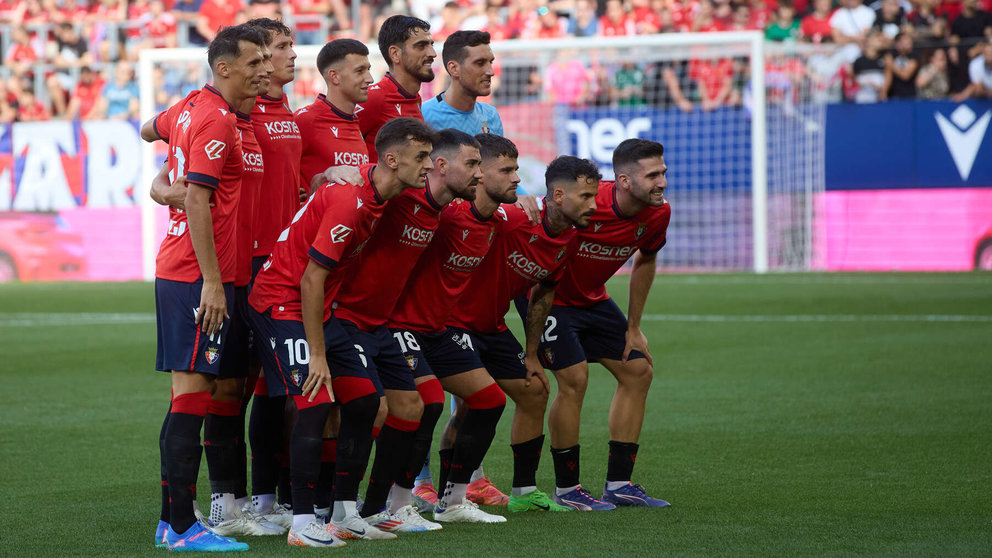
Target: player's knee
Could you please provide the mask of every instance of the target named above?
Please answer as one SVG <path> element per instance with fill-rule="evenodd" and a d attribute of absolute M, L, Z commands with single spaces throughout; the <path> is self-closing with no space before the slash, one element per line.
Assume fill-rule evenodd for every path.
<path fill-rule="evenodd" d="M 214 382 L 214 388 L 212 392 L 212 399 L 219 401 L 240 401 L 243 396 L 245 388 L 245 379 L 219 379 Z"/>
<path fill-rule="evenodd" d="M 532 380 L 531 385 L 524 390 L 522 401 L 517 404 L 522 406 L 524 411 L 533 414 L 539 414 L 543 415 L 546 409 L 549 395 L 540 381 Z"/>
<path fill-rule="evenodd" d="M 381 425 L 385 422 L 386 417 L 390 410 L 390 407 L 385 397 L 381 397 L 379 402 L 379 406 L 377 412 L 375 420 L 375 425 Z"/>
<path fill-rule="evenodd" d="M 588 384 L 588 372 L 587 368 L 579 368 L 575 367 L 558 371 L 554 373 L 558 384 L 558 392 L 560 396 L 580 399 L 584 398 Z"/>
<path fill-rule="evenodd" d="M 413 391 L 405 392 L 401 395 L 391 398 L 389 406 L 389 414 L 396 417 L 411 421 L 420 421 L 424 410 L 424 405 L 418 392 Z"/>
<path fill-rule="evenodd" d="M 650 386 L 653 380 L 653 367 L 644 359 L 637 359 L 632 361 L 628 361 L 628 365 L 624 369 L 622 373 L 618 376 L 618 382 L 629 388 L 646 391 Z"/>

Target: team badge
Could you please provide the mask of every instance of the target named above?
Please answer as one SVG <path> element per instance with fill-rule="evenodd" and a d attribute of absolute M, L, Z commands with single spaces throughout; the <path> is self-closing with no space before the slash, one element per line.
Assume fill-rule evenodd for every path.
<path fill-rule="evenodd" d="M 565 248 L 563 247 L 558 253 L 556 257 L 556 262 L 560 261 L 563 257 L 565 253 Z"/>
<path fill-rule="evenodd" d="M 205 357 L 208 363 L 212 365 L 218 360 L 219 356 L 219 351 L 214 347 L 209 347 L 205 352 Z"/>
<path fill-rule="evenodd" d="M 298 370 L 293 370 L 289 373 L 295 385 L 300 386 L 301 382 L 303 381 L 303 377 L 302 373 Z"/>
<path fill-rule="evenodd" d="M 636 233 L 636 237 L 639 239 L 644 233 L 646 229 L 647 224 L 645 223 L 640 223 L 638 226 Z"/>
<path fill-rule="evenodd" d="M 481 125 L 482 134 L 483 133 L 489 133 L 489 129 L 487 121 L 483 121 Z"/>
<path fill-rule="evenodd" d="M 412 355 L 406 355 L 405 358 L 408 365 L 411 370 L 415 370 L 417 366 L 418 362 L 418 358 Z"/>
<path fill-rule="evenodd" d="M 545 348 L 545 356 L 548 363 L 553 363 L 554 361 L 554 354 L 551 348 Z"/>
<path fill-rule="evenodd" d="M 493 227 L 491 227 L 490 233 L 488 241 L 488 243 L 490 246 L 492 242 L 494 237 L 495 232 L 495 228 Z"/>

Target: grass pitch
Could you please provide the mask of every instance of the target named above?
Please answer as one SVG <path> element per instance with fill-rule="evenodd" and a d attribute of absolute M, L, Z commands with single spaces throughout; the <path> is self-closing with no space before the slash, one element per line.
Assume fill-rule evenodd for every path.
<path fill-rule="evenodd" d="M 785 275 L 659 275 L 643 321 L 655 360 L 655 372 L 634 480 L 674 505 L 664 510 L 621 509 L 614 512 L 510 515 L 507 525 L 448 525 L 442 532 L 402 536 L 396 541 L 351 543 L 341 550 L 288 549 L 282 537 L 248 539 L 253 555 L 421 556 L 786 555 L 990 555 L 992 544 L 992 274 L 793 274 Z M 155 339 L 153 292 L 150 284 L 0 285 L 0 556 L 164 555 L 151 545 L 159 507 L 157 434 L 168 403 L 169 379 L 153 371 Z M 615 381 L 597 365 L 591 373 L 582 426 L 583 483 L 596 494 L 601 490 L 606 468 L 606 414 Z M 512 471 L 508 439 L 510 404 L 485 465 L 496 485 L 508 490 Z M 546 450 L 537 482 L 547 492 L 554 487 L 550 455 Z M 609 287 L 623 308 L 626 303 L 626 278 L 616 278 Z M 201 507 L 209 489 L 201 466 Z"/>

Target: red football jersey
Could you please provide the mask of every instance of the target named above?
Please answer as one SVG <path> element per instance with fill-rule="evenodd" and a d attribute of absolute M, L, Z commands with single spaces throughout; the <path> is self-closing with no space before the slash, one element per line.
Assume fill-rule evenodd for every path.
<path fill-rule="evenodd" d="M 379 82 L 369 87 L 367 101 L 363 104 L 356 107 L 355 114 L 367 147 L 367 151 L 371 162 L 377 162 L 377 153 L 375 149 L 375 141 L 376 135 L 384 123 L 393 118 L 400 117 L 411 117 L 423 120 L 420 109 L 421 99 L 417 92 L 411 93 L 402 89 L 392 76 L 387 72 Z"/>
<path fill-rule="evenodd" d="M 667 228 L 671 217 L 671 208 L 667 201 L 660 207 L 645 207 L 637 215 L 628 217 L 622 214 L 616 203 L 616 184 L 612 181 L 600 181 L 596 201 L 597 209 L 593 216 L 589 227 L 578 230 L 577 240 L 569 257 L 569 264 L 564 276 L 556 289 L 555 304 L 584 307 L 609 298 L 604 283 L 639 249 L 647 253 L 655 253 L 665 245 Z"/>
<path fill-rule="evenodd" d="M 488 255 L 472 275 L 458 304 L 454 306 L 446 325 L 454 326 L 480 333 L 494 333 L 507 330 L 504 317 L 513 299 L 527 292 L 538 282 L 550 285 L 556 284 L 562 276 L 570 243 L 576 236 L 575 228 L 571 227 L 554 236 L 548 227 L 546 209 L 539 224 L 532 224 L 523 210 L 514 206 L 505 205 L 500 207 L 507 217 Z M 442 299 L 438 303 L 447 304 Z"/>
<path fill-rule="evenodd" d="M 370 158 L 355 116 L 338 109 L 327 100 L 325 95 L 320 94 L 313 103 L 297 111 L 295 117 L 303 138 L 303 148 L 300 169 L 300 178 L 302 186 L 309 191 L 310 181 L 316 174 L 323 173 L 328 167 L 341 165 L 358 166 L 370 163 Z"/>
<path fill-rule="evenodd" d="M 237 267 L 234 282 L 237 287 L 247 286 L 251 281 L 251 267 L 254 233 L 254 214 L 263 185 L 264 172 L 263 155 L 253 130 L 253 124 L 247 115 L 237 114 L 237 125 L 242 145 L 243 172 L 242 182 L 237 209 Z"/>
<path fill-rule="evenodd" d="M 334 301 L 342 282 L 353 270 L 349 264 L 360 254 L 381 217 L 385 203 L 375 190 L 371 175 L 373 164 L 361 167 L 366 186 L 328 184 L 316 191 L 294 217 L 290 226 L 280 234 L 272 254 L 257 275 L 248 301 L 255 310 L 262 312 L 271 309 L 272 318 L 302 321 L 300 282 L 310 259 L 331 271 L 325 283 L 325 298 L 324 321 L 329 319 Z"/>
<path fill-rule="evenodd" d="M 168 144 L 172 128 L 179 115 L 185 110 L 188 103 L 196 99 L 201 90 L 193 90 L 184 98 L 156 116 L 152 123 L 153 128 L 158 136 Z"/>
<path fill-rule="evenodd" d="M 388 326 L 430 333 L 441 331 L 451 311 L 457 304 L 473 272 L 483 261 L 490 249 L 506 216 L 505 211 L 499 211 L 487 218 L 480 215 L 471 202 L 456 199 L 441 212 L 439 226 L 430 245 L 420 259 L 410 275 L 388 322 Z"/>
<path fill-rule="evenodd" d="M 284 100 L 261 95 L 256 98 L 256 103 L 251 115 L 253 128 L 264 158 L 271 162 L 266 169 L 264 182 L 258 197 L 253 222 L 253 257 L 270 255 L 279 234 L 288 224 L 299 207 L 299 170 L 302 145 L 300 130 Z"/>
<path fill-rule="evenodd" d="M 168 160 L 170 181 L 181 175 L 187 176 L 187 182 L 213 190 L 210 212 L 212 220 L 214 242 L 223 283 L 234 282 L 236 267 L 236 214 L 243 169 L 241 138 L 237 131 L 235 110 L 212 86 L 206 85 L 177 117 L 169 133 L 169 153 Z M 170 209 L 170 224 L 156 261 L 156 278 L 192 283 L 202 277 L 189 233 L 185 211 Z"/>
<path fill-rule="evenodd" d="M 431 242 L 437 228 L 442 207 L 435 202 L 428 187 L 423 189 L 408 189 L 391 201 L 383 214 L 382 223 L 371 238 L 368 248 L 358 262 L 357 271 L 342 288 L 337 298 L 336 316 L 354 323 L 363 330 L 370 331 L 386 323 L 395 306 L 412 271 Z"/>

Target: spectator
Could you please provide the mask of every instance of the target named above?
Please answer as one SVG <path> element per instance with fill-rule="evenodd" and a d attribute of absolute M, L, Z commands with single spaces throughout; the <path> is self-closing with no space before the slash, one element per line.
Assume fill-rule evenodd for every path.
<path fill-rule="evenodd" d="M 79 67 L 92 64 L 92 59 L 87 42 L 77 32 L 73 24 L 67 22 L 57 25 L 55 35 L 53 62 L 56 67 L 63 68 Z"/>
<path fill-rule="evenodd" d="M 176 33 L 177 29 L 177 19 L 173 14 L 165 10 L 164 0 L 152 0 L 149 4 L 149 11 L 140 22 L 145 34 L 147 45 L 154 48 L 177 47 Z"/>
<path fill-rule="evenodd" d="M 139 46 L 143 41 L 145 33 L 144 23 L 146 22 L 151 11 L 149 0 L 130 0 L 127 6 L 127 20 L 125 24 L 124 33 L 126 39 L 125 43 L 127 47 L 127 58 L 133 61 L 137 61 L 137 53 L 140 49 Z"/>
<path fill-rule="evenodd" d="M 833 41 L 832 30 L 830 22 L 833 11 L 832 0 L 813 0 L 813 11 L 802 19 L 800 27 L 800 34 L 804 39 L 816 44 Z"/>
<path fill-rule="evenodd" d="M 735 106 L 740 104 L 740 93 L 733 88 L 734 66 L 732 59 L 725 58 L 723 59 L 711 60 L 691 59 L 689 65 L 689 76 L 698 90 L 702 111 L 712 111 L 723 106 Z"/>
<path fill-rule="evenodd" d="M 278 20 L 282 20 L 282 9 L 279 0 L 248 0 L 246 12 L 247 19 L 264 18 Z"/>
<path fill-rule="evenodd" d="M 857 89 L 853 98 L 856 103 L 873 103 L 886 100 L 887 96 L 889 78 L 881 52 L 885 40 L 880 31 L 874 31 L 866 37 L 864 53 L 853 63 L 853 72 Z"/>
<path fill-rule="evenodd" d="M 441 25 L 438 26 L 432 25 L 431 32 L 432 38 L 437 42 L 442 42 L 454 32 L 459 30 L 462 20 L 462 12 L 457 2 L 450 1 L 445 4 L 440 13 Z"/>
<path fill-rule="evenodd" d="M 296 43 L 306 45 L 323 44 L 328 36 L 321 31 L 322 22 L 326 21 L 332 9 L 332 3 L 326 0 L 292 0 L 288 1 L 293 17 Z"/>
<path fill-rule="evenodd" d="M 79 81 L 69 101 L 65 116 L 69 120 L 89 120 L 95 118 L 99 111 L 95 110 L 105 83 L 98 73 L 87 67 L 83 67 L 80 72 Z"/>
<path fill-rule="evenodd" d="M 502 15 L 502 9 L 498 4 L 490 2 L 486 8 L 486 23 L 481 30 L 489 33 L 493 42 L 507 40 L 513 38 L 512 31 L 509 26 L 505 24 Z"/>
<path fill-rule="evenodd" d="M 715 8 L 713 3 L 708 0 L 702 0 L 699 4 L 699 9 L 691 25 L 691 31 L 696 32 L 716 32 L 724 30 L 723 26 L 715 19 Z"/>
<path fill-rule="evenodd" d="M 799 21 L 795 19 L 795 14 L 793 6 L 788 0 L 780 0 L 778 8 L 775 13 L 775 17 L 766 29 L 765 34 L 766 40 L 781 42 L 787 40 L 794 41 L 798 38 L 800 25 Z"/>
<path fill-rule="evenodd" d="M 881 0 L 880 8 L 875 13 L 876 17 L 873 26 L 875 29 L 881 31 L 886 40 L 883 48 L 888 48 L 896 36 L 908 23 L 905 13 L 898 0 Z"/>
<path fill-rule="evenodd" d="M 840 0 L 842 6 L 833 13 L 830 19 L 834 42 L 842 46 L 839 55 L 848 63 L 854 62 L 861 54 L 861 49 L 870 30 L 876 19 L 876 13 L 858 0 Z"/>
<path fill-rule="evenodd" d="M 763 0 L 751 0 L 750 11 L 750 23 L 751 29 L 760 30 L 766 29 L 772 17 L 771 1 Z"/>
<path fill-rule="evenodd" d="M 734 9 L 731 24 L 728 30 L 736 31 L 753 30 L 751 27 L 752 20 L 750 14 L 750 8 L 745 4 L 738 4 Z"/>
<path fill-rule="evenodd" d="M 569 20 L 567 31 L 568 34 L 576 37 L 590 37 L 598 34 L 598 26 L 599 22 L 596 16 L 594 5 L 591 0 L 577 0 L 574 15 Z"/>
<path fill-rule="evenodd" d="M 939 0 L 919 0 L 915 8 L 907 17 L 909 25 L 912 26 L 916 40 L 921 41 L 932 41 L 945 39 L 947 35 L 947 22 L 946 18 L 936 13 L 935 9 L 939 4 Z"/>
<path fill-rule="evenodd" d="M 33 64 L 40 59 L 39 41 L 35 40 L 33 45 L 27 29 L 22 26 L 16 26 L 12 32 L 12 41 L 9 49 L 4 58 L 4 64 L 12 66 L 14 65 L 27 66 Z"/>
<path fill-rule="evenodd" d="M 609 106 L 616 100 L 614 87 L 608 70 L 604 65 L 595 63 L 589 72 L 591 76 L 591 92 L 589 98 L 588 103 L 594 106 L 604 107 Z"/>
<path fill-rule="evenodd" d="M 40 0 L 25 0 L 16 7 L 11 22 L 16 25 L 23 25 L 29 27 L 34 27 L 44 25 L 50 23 L 51 19 L 51 14 L 43 8 Z"/>
<path fill-rule="evenodd" d="M 920 65 L 914 54 L 914 45 L 912 35 L 901 31 L 896 37 L 894 42 L 895 52 L 885 56 L 886 70 L 891 76 L 891 82 L 888 92 L 888 99 L 911 99 L 916 97 L 916 75 Z"/>
<path fill-rule="evenodd" d="M 174 0 L 171 11 L 172 14 L 177 20 L 185 25 L 188 31 L 188 40 L 191 45 L 196 45 L 201 46 L 207 44 L 207 40 L 195 29 L 198 21 L 200 8 L 201 8 L 204 0 Z"/>
<path fill-rule="evenodd" d="M 196 23 L 196 30 L 208 42 L 212 40 L 219 29 L 235 24 L 237 14 L 244 8 L 242 0 L 204 0 L 200 8 Z"/>
<path fill-rule="evenodd" d="M 984 37 L 992 37 L 992 14 L 980 9 L 977 0 L 963 0 L 962 5 L 963 9 L 961 14 L 951 22 L 950 33 L 954 42 L 970 39 L 980 39 Z M 976 44 L 977 48 L 969 52 L 969 58 L 976 56 L 981 47 Z"/>
<path fill-rule="evenodd" d="M 623 6 L 621 0 L 607 0 L 605 6 L 605 13 L 599 20 L 599 31 L 601 36 L 622 36 L 635 34 L 635 26 L 633 20 L 629 18 Z"/>
<path fill-rule="evenodd" d="M 614 75 L 613 80 L 615 96 L 620 106 L 640 106 L 646 104 L 645 91 L 645 73 L 637 64 L 632 61 L 625 61 Z"/>
<path fill-rule="evenodd" d="M 947 54 L 942 48 L 935 49 L 925 58 L 926 62 L 918 72 L 915 83 L 919 98 L 931 100 L 946 98 L 949 92 L 949 86 Z"/>
<path fill-rule="evenodd" d="M 22 122 L 41 121 L 45 121 L 50 120 L 51 114 L 46 106 L 39 100 L 34 95 L 33 87 L 27 87 L 19 93 L 17 112 L 17 120 Z"/>
<path fill-rule="evenodd" d="M 968 66 L 969 70 L 970 83 L 964 90 L 953 97 L 954 101 L 959 103 L 969 98 L 987 98 L 992 97 L 992 40 L 988 39 L 980 44 L 981 54 L 973 59 Z"/>
<path fill-rule="evenodd" d="M 0 80 L 0 124 L 10 123 L 16 120 L 17 114 L 17 110 L 8 101 L 8 94 L 5 83 L 1 78 Z"/>
<path fill-rule="evenodd" d="M 589 100 L 591 87 L 591 79 L 588 71 L 581 61 L 575 58 L 575 52 L 565 49 L 558 51 L 558 56 L 547 68 L 544 82 L 545 90 L 551 101 L 558 104 L 579 105 L 585 104 Z"/>
<path fill-rule="evenodd" d="M 733 9 L 730 0 L 712 0 L 714 9 L 713 16 L 715 20 L 720 26 L 721 30 L 725 31 L 729 29 L 732 23 L 733 17 Z"/>
<path fill-rule="evenodd" d="M 102 92 L 102 97 L 98 113 L 101 117 L 109 119 L 134 119 L 138 117 L 139 101 L 139 92 L 137 86 L 134 82 L 134 75 L 130 64 L 126 62 L 119 62 L 114 70 L 114 80 L 105 85 Z"/>
<path fill-rule="evenodd" d="M 557 12 L 551 10 L 546 6 L 541 6 L 537 11 L 537 19 L 531 21 L 530 25 L 520 37 L 530 39 L 550 39 L 565 37 L 565 29 L 564 22 L 559 17 Z"/>
<path fill-rule="evenodd" d="M 632 9 L 629 17 L 633 20 L 636 34 L 654 34 L 659 32 L 662 27 L 662 23 L 658 11 L 651 7 L 651 0 L 631 0 Z"/>
<path fill-rule="evenodd" d="M 668 108 L 677 107 L 685 113 L 693 112 L 693 104 L 686 96 L 682 87 L 683 83 L 688 84 L 688 62 L 684 60 L 655 63 L 648 71 L 646 92 L 646 101 L 659 108 Z"/>

